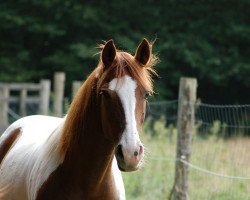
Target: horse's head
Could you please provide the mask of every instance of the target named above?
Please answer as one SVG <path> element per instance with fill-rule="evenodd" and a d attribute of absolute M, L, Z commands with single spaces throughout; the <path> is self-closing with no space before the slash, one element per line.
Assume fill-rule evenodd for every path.
<path fill-rule="evenodd" d="M 101 60 L 97 69 L 96 74 L 98 78 L 97 87 L 98 97 L 100 101 L 100 108 L 102 125 L 103 131 L 106 137 L 116 144 L 116 148 L 115 155 L 117 159 L 120 170 L 125 171 L 133 171 L 138 169 L 143 158 L 144 154 L 144 148 L 139 137 L 144 119 L 145 115 L 145 110 L 147 98 L 153 92 L 152 85 L 152 80 L 150 76 L 150 72 L 154 72 L 152 66 L 156 60 L 151 51 L 151 45 L 145 38 L 137 49 L 137 50 L 134 56 L 128 53 L 117 50 L 112 40 L 108 41 L 103 47 L 101 54 Z"/>

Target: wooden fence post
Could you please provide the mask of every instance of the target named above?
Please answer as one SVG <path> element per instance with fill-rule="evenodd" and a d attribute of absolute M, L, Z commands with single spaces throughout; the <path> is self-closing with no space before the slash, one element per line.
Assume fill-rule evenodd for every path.
<path fill-rule="evenodd" d="M 188 200 L 188 166 L 180 161 L 182 160 L 189 161 L 191 154 L 192 132 L 193 132 L 195 117 L 196 90 L 197 88 L 197 80 L 192 78 L 181 78 L 180 83 L 179 89 L 178 112 L 178 118 L 177 125 L 178 133 L 177 142 L 176 157 L 175 180 L 170 196 L 170 200 Z"/>
<path fill-rule="evenodd" d="M 64 92 L 65 77 L 65 73 L 63 72 L 56 72 L 54 75 L 54 94 L 53 111 L 53 115 L 58 117 L 62 117 L 63 112 L 63 108 Z"/>
<path fill-rule="evenodd" d="M 19 102 L 20 116 L 24 117 L 22 116 L 26 116 L 26 105 L 27 91 L 26 89 L 22 89 L 20 93 L 20 100 Z"/>
<path fill-rule="evenodd" d="M 46 79 L 40 81 L 41 88 L 40 91 L 40 99 L 39 110 L 40 114 L 44 115 L 48 115 L 49 107 L 50 91 L 51 85 L 51 81 L 49 80 L 44 80 Z"/>
<path fill-rule="evenodd" d="M 80 81 L 73 81 L 72 86 L 72 100 L 80 88 L 82 84 L 82 82 Z"/>
<path fill-rule="evenodd" d="M 8 118 L 8 111 L 9 107 L 8 103 L 9 95 L 9 88 L 7 86 L 3 87 L 5 86 L 1 87 L 0 88 L 0 135 L 2 134 L 4 130 L 8 127 L 9 123 Z"/>

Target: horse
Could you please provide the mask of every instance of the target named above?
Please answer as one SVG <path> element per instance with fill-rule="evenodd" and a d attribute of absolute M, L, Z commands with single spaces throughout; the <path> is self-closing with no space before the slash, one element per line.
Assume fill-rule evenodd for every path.
<path fill-rule="evenodd" d="M 144 148 L 139 137 L 144 119 L 147 97 L 153 93 L 152 73 L 156 73 L 153 67 L 158 58 L 151 52 L 153 44 L 144 39 L 139 45 L 134 56 L 129 53 L 118 50 L 112 39 L 100 46 L 100 59 L 96 67 L 83 84 L 74 98 L 65 117 L 59 118 L 50 116 L 34 115 L 21 118 L 9 126 L 0 138 L 0 200 L 95 200 L 125 200 L 125 191 L 121 171 L 128 172 L 140 169 L 144 155 Z"/>

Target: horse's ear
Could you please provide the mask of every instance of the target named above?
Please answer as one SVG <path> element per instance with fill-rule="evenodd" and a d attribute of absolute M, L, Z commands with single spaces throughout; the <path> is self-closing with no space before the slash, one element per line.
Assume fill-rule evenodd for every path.
<path fill-rule="evenodd" d="M 101 58 L 105 68 L 106 69 L 111 66 L 115 58 L 116 54 L 116 48 L 112 39 L 108 41 L 105 45 L 102 51 Z"/>
<path fill-rule="evenodd" d="M 138 47 L 136 51 L 135 56 L 134 56 L 137 61 L 144 65 L 146 65 L 148 62 L 150 58 L 151 54 L 151 46 L 148 41 L 148 40 L 144 38 L 143 40 Z"/>

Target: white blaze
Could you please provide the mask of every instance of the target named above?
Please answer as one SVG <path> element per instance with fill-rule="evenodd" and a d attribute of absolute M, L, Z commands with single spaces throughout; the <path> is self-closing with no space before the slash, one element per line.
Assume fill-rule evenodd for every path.
<path fill-rule="evenodd" d="M 124 110 L 125 116 L 125 123 L 126 121 L 125 129 L 122 135 L 120 143 L 128 150 L 131 149 L 131 153 L 133 153 L 140 142 L 136 124 L 135 111 L 136 104 L 136 100 L 135 93 L 137 86 L 136 82 L 129 76 L 125 75 L 120 83 L 117 78 L 113 79 L 109 84 L 109 89 L 117 92 L 118 95 L 120 99 Z"/>

